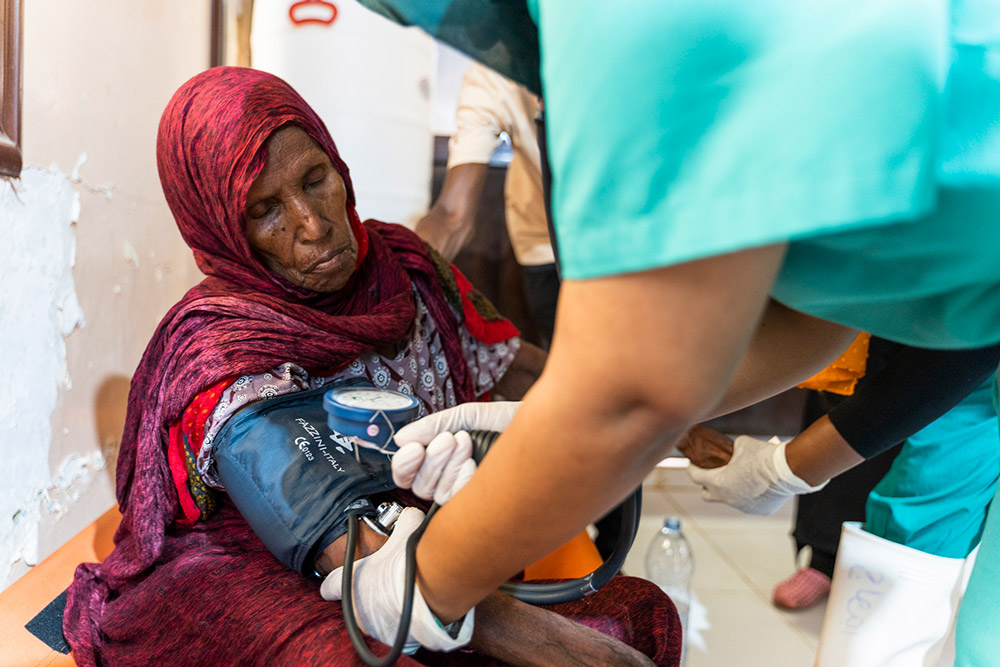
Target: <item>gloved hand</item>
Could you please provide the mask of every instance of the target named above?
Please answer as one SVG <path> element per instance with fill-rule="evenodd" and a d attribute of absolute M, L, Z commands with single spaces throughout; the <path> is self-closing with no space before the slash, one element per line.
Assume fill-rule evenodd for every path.
<path fill-rule="evenodd" d="M 395 441 L 399 447 L 392 460 L 393 480 L 401 488 L 410 488 L 419 497 L 442 504 L 452 497 L 473 475 L 477 466 L 472 459 L 472 442 L 465 429 L 502 431 L 509 423 L 520 406 L 520 402 L 475 402 L 464 404 L 429 415 L 402 428 L 395 434 Z"/>
<path fill-rule="evenodd" d="M 395 484 L 401 488 L 410 488 L 414 494 L 423 499 L 432 499 L 439 505 L 444 504 L 470 480 L 477 467 L 472 457 L 473 446 L 470 435 L 465 430 L 454 434 L 443 432 L 434 437 L 426 447 L 418 442 L 411 442 L 399 448 L 393 455 L 391 466 Z"/>
<path fill-rule="evenodd" d="M 691 479 L 702 486 L 702 497 L 709 501 L 722 501 L 749 514 L 766 515 L 772 514 L 792 495 L 815 492 L 824 487 L 827 482 L 812 487 L 793 473 L 789 467 L 785 455 L 786 443 L 765 442 L 748 436 L 740 436 L 735 439 L 732 458 L 727 465 L 710 469 L 690 465 L 688 471 Z"/>
<path fill-rule="evenodd" d="M 399 516 L 387 541 L 378 551 L 355 562 L 353 578 L 353 602 L 355 614 L 362 632 L 386 644 L 393 645 L 402 611 L 405 571 L 405 549 L 408 538 L 420 525 L 425 515 L 418 508 L 406 508 Z M 467 644 L 471 639 L 474 626 L 474 608 L 460 622 L 459 630 L 453 635 L 440 624 L 427 605 L 416 585 L 411 622 L 405 652 L 413 653 L 421 646 L 437 651 L 449 651 Z M 321 586 L 321 596 L 327 600 L 340 600 L 342 596 L 343 567 L 328 574 Z"/>

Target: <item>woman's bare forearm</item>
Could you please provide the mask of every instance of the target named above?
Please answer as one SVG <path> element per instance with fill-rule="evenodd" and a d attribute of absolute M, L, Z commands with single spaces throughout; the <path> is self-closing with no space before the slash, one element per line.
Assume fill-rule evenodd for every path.
<path fill-rule="evenodd" d="M 540 376 L 544 368 L 547 354 L 544 350 L 526 341 L 522 341 L 521 346 L 511 366 L 501 379 L 496 385 L 496 390 L 505 400 L 520 400 L 534 384 Z"/>
<path fill-rule="evenodd" d="M 345 534 L 336 539 L 321 552 L 315 563 L 315 567 L 318 573 L 325 575 L 344 564 L 345 560 L 347 535 Z M 355 549 L 354 561 L 376 552 L 385 543 L 388 538 L 377 533 L 361 521 L 359 524 L 358 539 Z"/>
<path fill-rule="evenodd" d="M 552 611 L 520 602 L 496 591 L 477 605 L 475 630 L 469 647 L 515 667 L 602 667 L 613 665 L 625 667 L 654 665 L 644 654 L 618 640 L 568 619 Z"/>

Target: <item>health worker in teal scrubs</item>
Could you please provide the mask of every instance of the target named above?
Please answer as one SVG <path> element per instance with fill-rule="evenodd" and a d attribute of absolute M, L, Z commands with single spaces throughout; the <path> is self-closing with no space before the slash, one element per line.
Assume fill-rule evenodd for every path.
<path fill-rule="evenodd" d="M 429 525 L 417 550 L 420 594 L 443 625 L 459 619 L 500 583 L 566 540 L 621 501 L 695 423 L 758 401 L 815 374 L 841 353 L 860 330 L 912 346 L 942 349 L 978 348 L 1000 343 L 1000 10 L 988 2 L 931 0 L 821 0 L 809 3 L 709 1 L 668 3 L 531 0 L 521 2 L 364 0 L 399 22 L 416 24 L 530 86 L 533 54 L 540 56 L 540 88 L 545 100 L 555 226 L 564 280 L 551 353 L 544 374 L 520 405 L 471 405 L 412 426 L 396 439 L 426 445 L 435 433 L 488 424 L 507 426 L 487 459 L 460 490 L 454 472 L 463 448 L 438 444 L 423 460 L 401 457 L 401 478 L 421 467 L 454 494 Z M 862 459 L 851 447 L 804 451 L 790 446 L 742 457 L 706 491 L 748 511 L 767 512 L 795 493 L 808 492 Z M 959 618 L 957 665 L 1000 664 L 1000 644 L 989 627 L 1000 612 L 1000 517 L 987 520 L 979 556 Z M 371 578 L 358 582 L 358 603 L 374 614 L 395 614 L 385 583 Z"/>

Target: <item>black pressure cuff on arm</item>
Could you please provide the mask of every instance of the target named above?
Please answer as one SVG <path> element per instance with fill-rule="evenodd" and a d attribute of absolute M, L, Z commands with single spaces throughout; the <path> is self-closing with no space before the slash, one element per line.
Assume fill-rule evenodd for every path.
<path fill-rule="evenodd" d="M 863 378 L 854 394 L 841 402 L 829 411 L 828 417 L 841 436 L 864 458 L 869 459 L 903 441 L 937 419 L 959 403 L 995 373 L 1000 362 L 1000 345 L 968 350 L 934 350 L 894 344 L 899 350 L 886 365 L 872 376 Z"/>
<path fill-rule="evenodd" d="M 219 477 L 234 503 L 255 533 L 274 555 L 290 568 L 307 576 L 315 576 L 314 563 L 320 552 L 346 531 L 349 515 L 370 513 L 373 509 L 366 496 L 393 489 L 389 457 L 376 451 L 357 447 L 348 439 L 328 428 L 323 395 L 336 384 L 320 388 L 256 402 L 233 415 L 216 437 L 214 454 Z"/>

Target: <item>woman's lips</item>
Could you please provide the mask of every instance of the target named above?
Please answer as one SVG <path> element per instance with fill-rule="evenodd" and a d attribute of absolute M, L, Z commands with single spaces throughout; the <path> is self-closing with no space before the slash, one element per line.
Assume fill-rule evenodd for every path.
<path fill-rule="evenodd" d="M 342 261 L 345 254 L 346 248 L 342 248 L 342 249 L 335 251 L 325 258 L 322 258 L 314 264 L 306 271 L 307 273 L 324 272 L 337 268 Z"/>

